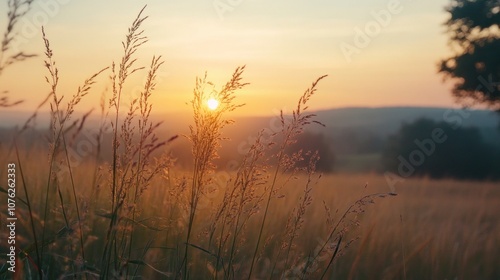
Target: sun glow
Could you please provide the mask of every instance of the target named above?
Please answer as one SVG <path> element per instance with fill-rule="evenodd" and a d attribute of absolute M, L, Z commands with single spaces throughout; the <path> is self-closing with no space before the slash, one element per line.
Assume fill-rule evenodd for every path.
<path fill-rule="evenodd" d="M 219 105 L 219 101 L 213 98 L 211 98 L 207 101 L 207 105 L 210 110 L 215 110 L 217 109 Z"/>

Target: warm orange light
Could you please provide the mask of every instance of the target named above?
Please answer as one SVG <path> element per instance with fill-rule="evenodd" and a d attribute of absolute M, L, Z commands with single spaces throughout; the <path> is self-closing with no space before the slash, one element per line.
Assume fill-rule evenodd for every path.
<path fill-rule="evenodd" d="M 217 109 L 219 105 L 219 101 L 213 98 L 211 98 L 207 101 L 207 105 L 210 110 L 215 110 Z"/>

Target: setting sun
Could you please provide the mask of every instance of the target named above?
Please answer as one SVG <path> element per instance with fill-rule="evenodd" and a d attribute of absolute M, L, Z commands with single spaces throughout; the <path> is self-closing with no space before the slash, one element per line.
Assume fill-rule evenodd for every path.
<path fill-rule="evenodd" d="M 215 110 L 217 109 L 219 105 L 219 101 L 213 98 L 211 98 L 207 101 L 207 105 L 210 110 Z"/>

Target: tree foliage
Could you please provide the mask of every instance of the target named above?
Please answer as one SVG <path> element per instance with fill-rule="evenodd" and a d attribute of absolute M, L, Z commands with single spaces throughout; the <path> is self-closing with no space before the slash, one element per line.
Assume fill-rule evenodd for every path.
<path fill-rule="evenodd" d="M 452 92 L 459 102 L 467 106 L 478 104 L 485 104 L 493 109 L 500 110 L 500 0 L 453 0 L 446 8 L 449 18 L 445 23 L 449 37 L 449 45 L 454 51 L 454 55 L 441 61 L 439 70 L 446 78 L 455 80 L 455 84 Z"/>
<path fill-rule="evenodd" d="M 463 127 L 455 126 L 447 122 L 437 122 L 427 119 L 419 119 L 412 123 L 403 125 L 397 134 L 390 137 L 383 155 L 383 163 L 387 171 L 398 173 L 404 172 L 399 176 L 406 177 L 413 175 L 440 178 L 451 177 L 461 179 L 477 179 L 498 178 L 498 171 L 500 159 L 500 154 L 498 150 L 485 143 L 478 129 L 473 127 Z"/>

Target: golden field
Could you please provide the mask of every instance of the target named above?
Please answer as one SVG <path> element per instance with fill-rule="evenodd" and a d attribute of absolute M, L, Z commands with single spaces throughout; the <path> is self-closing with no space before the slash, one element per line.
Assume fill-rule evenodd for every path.
<path fill-rule="evenodd" d="M 500 275 L 497 263 L 500 256 L 500 234 L 498 212 L 500 201 L 500 190 L 497 183 L 415 178 L 400 182 L 395 186 L 397 195 L 374 199 L 374 204 L 368 203 L 348 216 L 342 249 L 324 279 L 497 279 Z M 307 176 L 301 173 L 281 189 L 273 199 L 269 211 L 270 215 L 265 228 L 268 238 L 264 249 L 259 255 L 254 279 L 268 279 L 274 265 L 274 278 L 293 279 L 300 276 L 300 268 L 309 255 L 320 249 L 328 233 L 325 205 L 329 208 L 333 222 L 338 221 L 343 213 L 360 198 L 368 194 L 391 192 L 386 179 L 381 174 L 342 174 L 324 175 L 312 188 L 312 200 L 303 217 L 303 225 L 298 232 L 287 274 L 283 274 L 283 264 L 276 260 L 282 238 L 286 235 L 286 220 L 302 196 Z M 174 277 L 185 232 L 188 219 L 188 200 L 177 184 L 186 173 L 173 168 L 157 177 L 142 195 L 139 203 L 133 255 L 148 265 L 140 265 L 140 275 L 146 278 Z M 47 244 L 46 255 L 55 274 L 72 275 L 63 271 L 89 271 L 89 276 L 98 273 L 98 265 L 104 244 L 105 230 L 109 221 L 108 211 L 110 198 L 104 186 L 105 177 L 98 179 L 96 195 L 91 199 L 94 164 L 84 163 L 73 171 L 81 207 L 86 261 L 87 265 L 78 264 L 78 236 L 76 232 L 60 234 L 64 227 L 64 220 L 54 187 L 50 211 L 50 226 L 47 234 L 51 243 Z M 213 181 L 206 195 L 201 198 L 195 223 L 193 244 L 208 251 L 217 252 L 217 234 L 209 241 L 211 227 L 217 214 L 217 209 L 226 189 L 226 182 L 234 179 L 235 173 L 217 172 L 212 175 Z M 22 167 L 31 201 L 35 223 L 41 223 L 43 208 L 47 160 L 42 153 L 21 153 L 18 169 Z M 264 208 L 260 206 L 247 224 L 235 257 L 235 274 L 229 278 L 240 279 L 246 277 L 255 239 L 258 234 L 258 223 Z M 21 250 L 30 250 L 29 257 L 20 261 L 25 275 L 33 269 L 34 253 L 32 248 L 33 240 L 26 206 L 18 202 L 17 212 L 19 217 L 18 238 Z M 193 250 L 191 278 L 196 279 L 208 279 L 215 276 L 216 258 L 201 250 Z M 60 184 L 68 215 L 74 223 L 76 219 L 66 176 Z M 330 259 L 320 258 L 317 266 L 325 266 Z M 19 179 L 17 196 L 24 199 Z M 8 164 L 6 158 L 2 158 L 1 166 Z M 2 204 L 1 214 L 6 213 L 5 204 Z M 38 234 L 42 224 L 36 224 Z"/>

